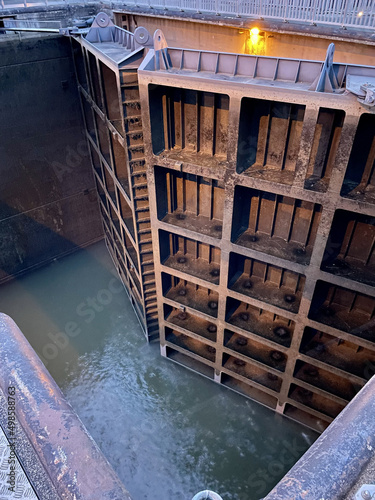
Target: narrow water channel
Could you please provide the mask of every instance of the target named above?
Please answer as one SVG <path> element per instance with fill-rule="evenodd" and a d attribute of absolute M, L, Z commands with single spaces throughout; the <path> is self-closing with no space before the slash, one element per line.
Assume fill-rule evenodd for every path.
<path fill-rule="evenodd" d="M 157 344 L 147 344 L 125 291 L 121 291 L 114 267 L 103 243 L 98 243 L 17 280 L 0 287 L 0 311 L 9 314 L 17 323 L 41 358 L 75 410 L 135 500 L 190 500 L 197 491 L 208 488 L 219 492 L 225 500 L 260 500 L 317 438 L 317 434 L 245 398 L 161 357 Z"/>

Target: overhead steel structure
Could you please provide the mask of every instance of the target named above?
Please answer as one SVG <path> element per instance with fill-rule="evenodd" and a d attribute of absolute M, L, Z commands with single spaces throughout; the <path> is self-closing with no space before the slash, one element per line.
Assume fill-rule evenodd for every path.
<path fill-rule="evenodd" d="M 148 335 L 153 338 L 160 326 L 161 353 L 165 356 L 314 429 L 324 430 L 375 371 L 375 251 L 375 118 L 372 89 L 375 82 L 375 68 L 333 63 L 333 46 L 329 47 L 326 61 L 321 62 L 230 54 L 168 47 L 161 31 L 156 31 L 153 42 L 144 29 L 132 35 L 112 25 L 100 26 L 99 16 L 87 36 L 72 36 L 88 136 L 109 249 Z M 119 49 L 119 38 L 129 45 Z"/>

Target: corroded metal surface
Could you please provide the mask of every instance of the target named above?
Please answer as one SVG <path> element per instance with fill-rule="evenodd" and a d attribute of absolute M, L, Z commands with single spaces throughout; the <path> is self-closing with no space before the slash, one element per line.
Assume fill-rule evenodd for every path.
<path fill-rule="evenodd" d="M 140 26 L 135 32 L 135 39 L 124 48 L 116 42 L 116 53 L 123 56 L 117 59 L 111 54 L 113 43 L 109 42 L 106 32 L 107 28 L 102 26 L 96 21 L 87 36 L 72 37 L 72 44 L 81 99 L 87 131 L 88 146 L 91 152 L 92 164 L 100 202 L 100 206 L 107 246 L 119 274 L 136 312 L 148 340 L 155 340 L 158 336 L 158 325 L 151 236 L 151 229 L 144 153 L 143 132 L 140 107 L 137 70 L 143 56 L 143 49 L 139 46 L 151 47 L 153 43 L 151 35 Z M 123 30 L 129 37 L 134 35 Z M 100 21 L 101 13 L 95 18 Z"/>
<path fill-rule="evenodd" d="M 375 378 L 372 378 L 343 411 L 330 426 L 280 482 L 269 494 L 265 500 L 277 500 L 287 498 L 291 500 L 315 500 L 320 499 L 339 500 L 354 497 L 346 495 L 359 476 L 367 467 L 374 454 L 375 442 Z"/>
<path fill-rule="evenodd" d="M 375 115 L 360 105 L 346 87 L 349 76 L 375 77 L 375 66 L 333 63 L 333 44 L 329 48 L 326 62 L 270 57 L 167 47 L 162 31 L 156 29 L 153 50 L 149 50 L 129 84 L 125 66 L 108 71 L 112 64 L 102 48 L 100 55 L 92 51 L 83 37 L 79 40 L 86 52 L 73 40 L 82 98 L 108 247 L 138 311 L 142 312 L 153 329 L 159 328 L 162 354 L 281 413 L 322 432 L 367 381 L 375 355 L 373 311 L 375 306 L 375 223 L 375 177 L 373 173 Z M 100 74 L 105 84 L 100 89 Z"/>
<path fill-rule="evenodd" d="M 328 54 L 327 67 L 338 87 L 324 84 L 321 62 L 173 48 L 149 51 L 138 70 L 144 135 L 162 354 L 262 403 L 280 413 L 321 431 L 328 426 L 370 376 L 375 352 L 373 310 L 375 306 L 374 231 L 375 200 L 373 175 L 375 115 L 358 103 L 356 97 L 346 91 L 345 75 L 373 76 L 375 68 L 332 63 L 332 46 Z M 206 308 L 212 292 L 219 298 L 215 318 L 207 317 L 204 307 L 197 305 L 193 294 L 204 291 Z M 320 79 L 319 92 L 310 91 L 313 82 Z M 177 312 L 182 302 L 183 316 Z"/>
<path fill-rule="evenodd" d="M 6 394 L 8 386 L 15 387 L 16 411 L 17 421 L 29 438 L 39 459 L 50 477 L 61 499 L 80 498 L 90 500 L 130 500 L 130 496 L 105 458 L 71 407 L 65 399 L 62 393 L 13 320 L 4 314 L 0 314 L 0 342 L 1 348 L 0 387 Z"/>

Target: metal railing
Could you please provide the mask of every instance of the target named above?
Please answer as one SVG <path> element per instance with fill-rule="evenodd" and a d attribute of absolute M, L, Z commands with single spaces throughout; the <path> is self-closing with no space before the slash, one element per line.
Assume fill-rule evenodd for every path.
<path fill-rule="evenodd" d="M 127 4 L 138 6 L 160 7 L 169 9 L 186 10 L 192 10 L 196 12 L 214 13 L 218 15 L 230 15 L 287 21 L 295 21 L 314 24 L 315 23 L 375 29 L 375 0 L 126 0 Z"/>
<path fill-rule="evenodd" d="M 257 19 L 268 19 L 299 22 L 313 24 L 323 24 L 348 27 L 355 27 L 363 29 L 375 29 L 375 0 L 125 0 L 124 6 L 134 5 L 135 6 L 190 11 L 201 13 L 212 13 L 218 15 L 231 15 L 241 17 L 249 17 Z M 49 5 L 79 3 L 85 3 L 86 0 L 22 0 L 18 2 L 14 0 L 0 0 L 0 6 L 4 9 L 18 7 L 31 7 L 39 5 Z"/>
<path fill-rule="evenodd" d="M 61 7 L 66 6 L 72 4 L 80 4 L 95 3 L 95 0 L 17 0 L 0 0 L 0 13 L 4 10 L 18 9 L 40 7 L 57 6 Z"/>

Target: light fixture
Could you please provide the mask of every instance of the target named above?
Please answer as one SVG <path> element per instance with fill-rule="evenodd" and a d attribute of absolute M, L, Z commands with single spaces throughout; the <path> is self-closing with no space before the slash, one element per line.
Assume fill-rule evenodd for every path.
<path fill-rule="evenodd" d="M 363 15 L 363 11 L 361 11 L 358 13 L 358 17 L 364 16 Z"/>
<path fill-rule="evenodd" d="M 250 30 L 250 34 L 253 36 L 255 36 L 259 35 L 259 29 L 256 27 L 255 27 Z"/>

